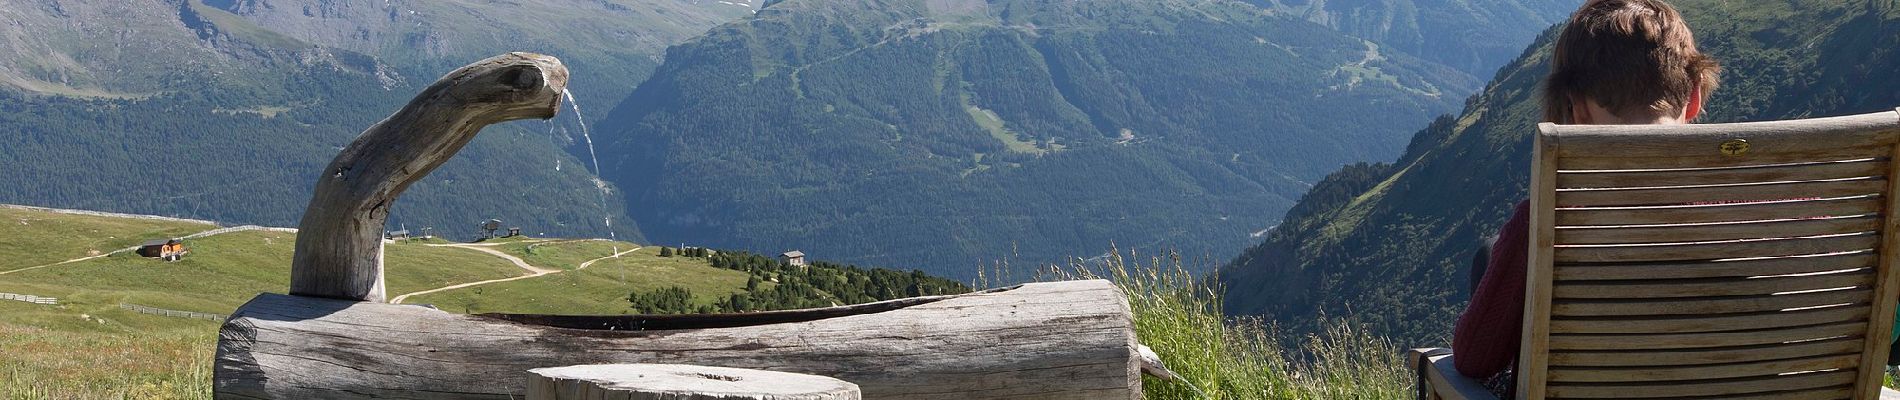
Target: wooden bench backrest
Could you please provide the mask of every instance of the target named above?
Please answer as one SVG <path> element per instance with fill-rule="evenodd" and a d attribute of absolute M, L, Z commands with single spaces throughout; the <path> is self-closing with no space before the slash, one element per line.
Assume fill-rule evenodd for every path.
<path fill-rule="evenodd" d="M 1662 126 L 1562 126 L 1543 123 L 1536 139 L 1531 184 L 1531 235 L 1523 349 L 1519 370 L 1519 398 L 1877 398 L 1893 322 L 1900 236 L 1886 234 L 1898 226 L 1900 167 L 1900 111 L 1855 116 L 1757 123 Z"/>

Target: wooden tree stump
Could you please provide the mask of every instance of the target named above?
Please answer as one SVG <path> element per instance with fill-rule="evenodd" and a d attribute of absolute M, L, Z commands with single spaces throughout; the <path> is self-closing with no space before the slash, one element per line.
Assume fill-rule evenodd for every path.
<path fill-rule="evenodd" d="M 300 223 L 292 266 L 290 294 L 376 302 L 385 301 L 382 237 L 390 207 L 410 184 L 425 176 L 465 146 L 484 126 L 510 120 L 553 117 L 558 109 L 568 77 L 567 68 L 555 57 L 517 52 L 494 57 L 454 70 L 425 89 L 396 113 L 369 128 L 344 149 L 319 175 L 314 192 Z"/>
<path fill-rule="evenodd" d="M 1031 284 L 965 295 L 917 298 L 822 309 L 718 315 L 620 316 L 458 315 L 426 307 L 265 294 L 240 307 L 221 329 L 213 380 L 218 398 L 309 398 L 520 399 L 522 371 L 550 366 L 638 363 L 681 363 L 783 371 L 832 377 L 859 385 L 865 397 L 882 400 L 960 400 L 983 399 L 1087 400 L 1140 398 L 1141 384 L 1131 310 L 1120 289 L 1103 280 Z"/>
<path fill-rule="evenodd" d="M 526 396 L 528 400 L 579 400 L 583 399 L 638 400 L 859 400 L 862 396 L 857 385 L 837 379 L 814 375 L 746 369 L 670 364 L 599 364 L 535 369 L 530 371 Z"/>

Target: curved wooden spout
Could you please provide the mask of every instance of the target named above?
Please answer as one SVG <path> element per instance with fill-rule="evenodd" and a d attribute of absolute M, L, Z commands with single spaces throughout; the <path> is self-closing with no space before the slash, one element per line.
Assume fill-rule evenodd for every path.
<path fill-rule="evenodd" d="M 312 197 L 300 223 L 291 275 L 290 294 L 375 302 L 385 301 L 382 236 L 390 206 L 409 185 L 429 173 L 466 145 L 485 126 L 499 122 L 530 118 L 548 119 L 556 115 L 569 73 L 558 59 L 544 55 L 515 52 L 494 57 L 454 70 L 428 87 L 396 113 L 366 130 L 338 155 L 319 177 Z"/>

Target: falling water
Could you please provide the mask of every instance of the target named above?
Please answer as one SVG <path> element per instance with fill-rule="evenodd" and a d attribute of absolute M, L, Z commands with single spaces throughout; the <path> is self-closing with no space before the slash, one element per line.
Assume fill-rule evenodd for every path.
<path fill-rule="evenodd" d="M 613 254 L 617 257 L 620 252 L 617 246 L 617 236 L 613 228 L 607 200 L 608 196 L 608 188 L 606 182 L 600 179 L 601 172 L 596 151 L 592 142 L 590 133 L 579 105 L 572 93 L 563 87 L 563 96 L 574 112 L 575 118 L 580 128 L 592 162 L 594 176 L 593 181 L 599 193 L 599 198 L 603 213 L 603 221 L 607 229 L 611 243 L 613 243 Z"/>

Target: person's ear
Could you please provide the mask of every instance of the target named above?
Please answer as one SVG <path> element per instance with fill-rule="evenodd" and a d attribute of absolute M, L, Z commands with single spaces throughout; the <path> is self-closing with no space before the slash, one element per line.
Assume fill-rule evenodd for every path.
<path fill-rule="evenodd" d="M 1693 122 L 1699 116 L 1702 111 L 1703 105 L 1703 96 L 1702 89 L 1698 82 L 1692 81 L 1692 87 L 1688 102 L 1684 109 L 1683 115 L 1681 120 L 1685 123 Z"/>
<path fill-rule="evenodd" d="M 1589 105 L 1583 97 L 1575 94 L 1568 95 L 1570 106 L 1569 104 L 1570 124 L 1586 125 L 1594 123 Z"/>

